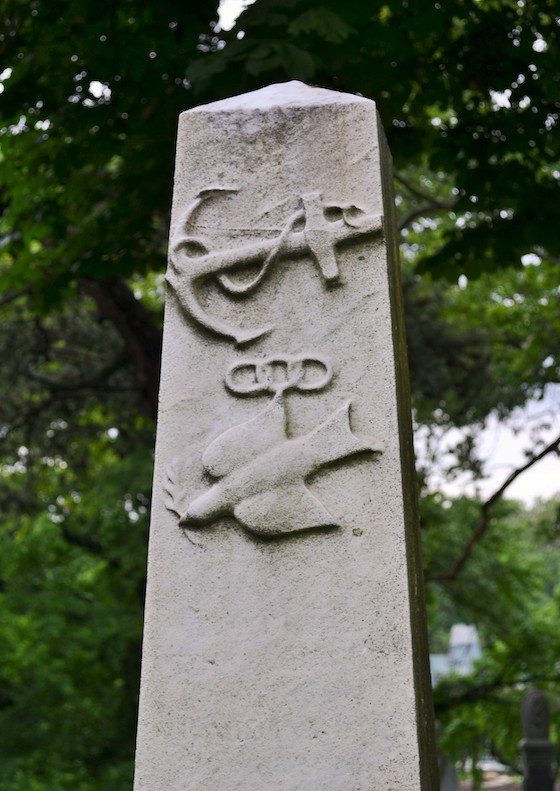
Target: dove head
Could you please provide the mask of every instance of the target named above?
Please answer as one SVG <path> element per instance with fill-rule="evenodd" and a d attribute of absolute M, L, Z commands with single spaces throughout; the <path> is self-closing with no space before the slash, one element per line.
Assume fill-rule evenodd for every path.
<path fill-rule="evenodd" d="M 226 506 L 215 487 L 212 488 L 193 500 L 189 505 L 185 514 L 181 517 L 180 522 L 181 526 L 198 525 L 208 523 L 224 513 Z"/>

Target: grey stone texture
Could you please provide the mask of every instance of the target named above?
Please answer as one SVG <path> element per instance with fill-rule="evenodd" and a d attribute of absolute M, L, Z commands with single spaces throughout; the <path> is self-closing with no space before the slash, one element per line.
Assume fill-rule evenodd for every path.
<path fill-rule="evenodd" d="M 289 82 L 182 113 L 178 135 L 150 543 L 135 791 L 432 791 L 437 788 L 415 504 L 415 489 L 389 155 L 372 100 Z"/>
<path fill-rule="evenodd" d="M 550 724 L 550 709 L 547 697 L 540 689 L 529 689 L 524 696 L 521 708 L 521 720 L 523 732 L 523 737 L 519 745 L 522 755 L 524 772 L 523 791 L 553 791 L 556 772 L 557 752 L 556 748 L 549 738 Z"/>

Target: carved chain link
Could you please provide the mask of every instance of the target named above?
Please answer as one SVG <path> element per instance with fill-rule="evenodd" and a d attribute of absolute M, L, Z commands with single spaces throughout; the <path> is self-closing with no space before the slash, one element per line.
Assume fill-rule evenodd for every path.
<path fill-rule="evenodd" d="M 325 356 L 316 354 L 312 356 L 302 355 L 277 355 L 259 359 L 249 359 L 234 363 L 228 367 L 225 377 L 225 385 L 230 392 L 237 395 L 251 395 L 270 392 L 276 395 L 291 390 L 303 392 L 319 391 L 328 385 L 332 379 L 333 373 L 332 366 Z"/>

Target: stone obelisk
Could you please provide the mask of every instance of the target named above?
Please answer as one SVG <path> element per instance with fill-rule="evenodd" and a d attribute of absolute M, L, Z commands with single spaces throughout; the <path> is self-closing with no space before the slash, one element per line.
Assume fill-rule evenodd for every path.
<path fill-rule="evenodd" d="M 190 110 L 180 117 L 172 218 L 148 576 L 135 791 L 433 791 L 437 789 L 417 526 L 405 344 L 403 336 L 390 157 L 372 100 L 289 82 Z"/>

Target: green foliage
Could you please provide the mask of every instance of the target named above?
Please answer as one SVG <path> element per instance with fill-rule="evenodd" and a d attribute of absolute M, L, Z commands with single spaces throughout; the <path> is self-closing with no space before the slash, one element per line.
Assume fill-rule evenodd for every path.
<path fill-rule="evenodd" d="M 6 287 L 32 286 L 35 299 L 48 303 L 66 294 L 66 284 L 84 277 L 104 278 L 117 272 L 124 276 L 160 267 L 164 253 L 177 116 L 189 103 L 184 67 L 195 50 L 199 34 L 207 32 L 216 4 L 203 0 L 194 3 L 160 2 L 156 5 L 139 2 L 117 2 L 102 10 L 94 0 L 35 2 L 3 1 L 2 59 L 14 72 L 3 84 L 0 146 L 3 160 L 0 186 L 9 196 L 0 227 L 0 232 L 15 232 L 0 268 Z M 93 80 L 100 86 L 95 95 L 87 88 Z M 20 133 L 8 133 L 22 119 Z"/>
<path fill-rule="evenodd" d="M 290 23 L 288 31 L 290 35 L 296 38 L 301 34 L 314 34 L 328 43 L 338 44 L 357 32 L 353 27 L 347 24 L 341 16 L 324 6 L 314 6 L 297 17 Z"/>
<path fill-rule="evenodd" d="M 423 266 L 451 278 L 463 273 L 471 276 L 501 266 L 518 265 L 522 255 L 540 249 L 557 261 L 560 251 L 556 229 L 558 222 L 558 96 L 560 57 L 556 4 L 551 0 L 533 3 L 510 0 L 474 3 L 464 0 L 442 3 L 415 3 L 402 0 L 387 3 L 333 0 L 318 5 L 310 0 L 259 0 L 244 13 L 239 23 L 246 36 L 238 42 L 235 29 L 226 39 L 227 45 L 220 52 L 204 55 L 187 70 L 199 98 L 206 99 L 217 91 L 222 96 L 288 78 L 305 78 L 318 84 L 375 98 L 388 134 L 397 169 L 421 163 L 433 172 L 450 175 L 457 190 L 456 213 L 470 215 L 467 227 L 451 225 L 444 232 L 439 250 L 433 252 Z M 265 45 L 267 56 L 254 63 L 250 53 Z M 211 70 L 205 78 L 203 61 L 210 61 Z M 293 47 L 302 54 L 295 59 Z M 291 56 L 283 58 L 289 46 Z M 499 99 L 494 92 L 506 92 Z"/>
<path fill-rule="evenodd" d="M 407 328 L 410 362 L 418 420 L 423 423 L 462 426 L 483 421 L 492 412 L 504 418 L 531 399 L 542 399 L 548 386 L 560 380 L 560 359 L 556 351 L 560 337 L 560 317 L 558 294 L 558 265 L 541 260 L 539 266 L 532 265 L 499 273 L 489 273 L 463 287 L 449 286 L 428 276 L 415 274 L 404 278 Z M 431 232 L 424 231 L 416 234 L 416 239 Z"/>
<path fill-rule="evenodd" d="M 34 469 L 37 503 L 23 515 L 5 519 L 0 537 L 0 572 L 2 583 L 0 618 L 0 751 L 3 757 L 0 772 L 1 789 L 117 789 L 131 786 L 131 757 L 135 725 L 145 554 L 146 518 L 152 461 L 143 450 L 130 453 L 123 459 L 117 443 L 105 436 L 88 444 L 88 464 L 77 474 L 59 461 L 44 458 Z M 28 474 L 28 461 L 3 472 L 8 485 Z"/>
<path fill-rule="evenodd" d="M 559 265 L 542 260 L 537 266 L 529 265 L 521 270 L 504 273 L 499 279 L 487 275 L 469 284 L 467 289 L 451 291 L 444 313 L 448 320 L 452 318 L 457 332 L 479 326 L 491 328 L 489 350 L 490 368 L 492 372 L 493 408 L 501 414 L 508 414 L 514 406 L 521 404 L 531 398 L 542 398 L 547 385 L 560 381 L 560 360 L 556 351 L 560 335 L 559 286 Z"/>
<path fill-rule="evenodd" d="M 503 502 L 493 516 L 484 545 L 476 549 L 462 576 L 460 586 L 450 583 L 429 587 L 430 642 L 437 651 L 446 650 L 445 641 L 452 624 L 458 622 L 477 623 L 483 645 L 483 656 L 472 675 L 465 677 L 452 676 L 440 681 L 434 692 L 440 749 L 457 761 L 475 760 L 491 753 L 514 769 L 519 769 L 520 703 L 527 686 L 535 684 L 549 693 L 553 711 L 560 707 L 560 678 L 556 661 L 560 651 L 560 587 L 558 583 L 560 568 L 560 532 L 558 528 L 558 509 L 560 504 L 557 500 L 538 505 L 530 512 L 512 503 Z M 424 543 L 428 577 L 446 570 L 453 561 L 465 539 L 466 528 L 473 530 L 480 516 L 478 504 L 468 500 L 446 501 L 438 494 L 423 501 Z"/>

